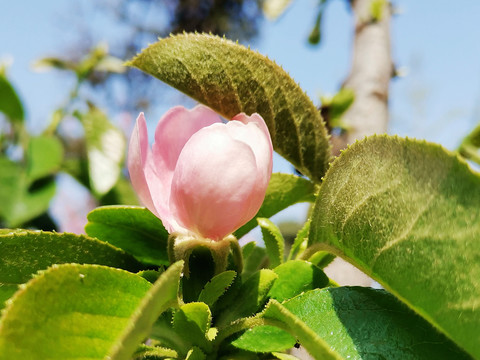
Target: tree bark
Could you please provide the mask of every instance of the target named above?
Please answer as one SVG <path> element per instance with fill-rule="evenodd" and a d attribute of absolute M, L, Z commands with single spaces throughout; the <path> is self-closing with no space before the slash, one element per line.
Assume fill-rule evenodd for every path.
<path fill-rule="evenodd" d="M 343 116 L 342 121 L 349 128 L 345 133 L 337 137 L 332 136 L 333 151 L 334 155 L 338 155 L 340 151 L 357 140 L 369 135 L 385 133 L 387 129 L 389 117 L 388 112 L 388 103 L 389 85 L 394 69 L 391 58 L 390 31 L 391 5 L 385 0 L 380 18 L 376 20 L 372 19 L 371 8 L 372 0 L 352 0 L 351 4 L 354 17 L 355 27 L 353 46 L 353 55 L 351 72 L 343 86 L 354 91 L 355 99 L 353 103 Z M 342 285 L 349 285 L 372 286 L 372 280 L 360 271 L 340 258 L 336 258 L 334 262 L 326 269 L 327 274 L 335 279 Z"/>
<path fill-rule="evenodd" d="M 348 131 L 339 136 L 332 136 L 333 154 L 338 155 L 340 151 L 356 140 L 368 135 L 385 133 L 388 125 L 388 103 L 389 85 L 394 69 L 391 58 L 390 37 L 390 26 L 391 8 L 389 2 L 385 1 L 381 17 L 377 22 L 373 20 L 370 9 L 372 0 L 352 0 L 351 4 L 354 17 L 355 27 L 353 46 L 353 55 L 351 71 L 343 86 L 353 90 L 355 94 L 355 100 L 342 118 L 343 123 L 348 126 Z M 341 285 L 373 286 L 373 280 L 359 270 L 340 258 L 336 258 L 325 270 L 328 276 L 334 279 Z M 301 359 L 312 359 L 304 348 L 294 349 L 291 353 Z"/>
<path fill-rule="evenodd" d="M 391 7 L 387 0 L 382 8 L 382 14 L 379 20 L 374 20 L 370 11 L 372 0 L 352 0 L 351 4 L 354 17 L 355 29 L 353 44 L 353 54 L 351 72 L 342 86 L 353 90 L 355 94 L 355 100 L 343 117 L 343 122 L 348 128 L 347 132 L 333 139 L 334 155 L 338 154 L 340 150 L 364 136 L 386 132 L 388 123 L 388 103 L 389 85 L 393 72 L 393 66 L 391 58 L 390 37 L 390 29 Z"/>

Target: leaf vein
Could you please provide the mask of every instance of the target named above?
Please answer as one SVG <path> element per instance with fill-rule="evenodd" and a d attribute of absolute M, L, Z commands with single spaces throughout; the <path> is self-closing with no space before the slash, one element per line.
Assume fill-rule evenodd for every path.
<path fill-rule="evenodd" d="M 351 209 L 347 212 L 345 217 L 342 222 L 341 232 L 343 233 L 346 225 L 352 218 L 353 215 L 360 209 L 364 206 L 368 204 L 370 199 L 378 196 L 392 189 L 394 189 L 401 185 L 401 181 L 399 180 L 390 183 L 386 183 L 386 186 L 381 187 L 376 192 L 370 193 L 359 201 L 354 204 Z M 355 216 L 353 218 L 355 221 Z"/>
<path fill-rule="evenodd" d="M 420 209 L 415 215 L 409 225 L 405 227 L 403 231 L 399 235 L 392 239 L 386 242 L 377 252 L 373 259 L 371 267 L 373 271 L 375 266 L 375 265 L 379 257 L 382 253 L 406 240 L 416 224 L 417 224 L 419 220 L 422 216 L 424 214 L 429 210 L 432 203 L 435 197 L 435 194 L 432 194 Z"/>
<path fill-rule="evenodd" d="M 232 92 L 235 98 L 235 100 L 239 109 L 243 108 L 241 99 L 240 99 L 237 85 L 233 79 L 231 73 L 227 70 L 229 70 L 229 67 L 227 66 L 220 60 L 218 58 L 215 54 L 211 49 L 207 48 L 205 50 L 221 67 L 229 82 L 232 89 L 235 89 Z M 226 57 L 229 54 L 225 54 Z"/>

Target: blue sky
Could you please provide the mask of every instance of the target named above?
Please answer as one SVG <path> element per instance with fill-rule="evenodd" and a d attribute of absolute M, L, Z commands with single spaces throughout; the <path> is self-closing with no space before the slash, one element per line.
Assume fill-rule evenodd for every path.
<path fill-rule="evenodd" d="M 474 106 L 480 102 L 480 29 L 478 22 L 480 15 L 480 2 L 475 0 L 445 1 L 411 1 L 395 1 L 402 13 L 394 17 L 392 23 L 392 49 L 394 62 L 399 67 L 406 68 L 406 76 L 392 82 L 390 91 L 390 108 L 391 114 L 390 133 L 422 138 L 441 143 L 451 149 L 457 146 L 459 140 L 476 122 L 480 122 L 480 113 L 474 118 Z M 305 43 L 313 21 L 312 7 L 316 1 L 297 1 L 279 22 L 265 26 L 264 37 L 258 45 L 260 51 L 267 53 L 287 70 L 316 102 L 318 93 L 334 93 L 349 73 L 352 37 L 352 20 L 345 1 L 333 0 L 328 3 L 324 20 L 323 43 L 318 47 L 310 47 Z"/>
<path fill-rule="evenodd" d="M 392 82 L 390 97 L 391 120 L 389 133 L 437 141 L 450 149 L 455 149 L 461 139 L 480 119 L 480 28 L 477 23 L 480 16 L 480 0 L 459 0 L 454 2 L 445 0 L 429 1 L 404 0 L 395 2 L 402 13 L 394 17 L 392 24 L 392 44 L 393 58 L 397 66 L 408 69 L 406 76 Z M 61 55 L 60 50 L 68 44 L 70 32 L 75 30 L 69 21 L 72 17 L 73 4 L 86 4 L 85 0 L 67 1 L 56 0 L 42 1 L 31 0 L 15 1 L 1 0 L 0 5 L 0 59 L 14 59 L 8 73 L 26 105 L 28 118 L 33 127 L 43 123 L 50 113 L 64 101 L 73 81 L 56 72 L 39 73 L 32 71 L 31 65 L 34 60 L 47 55 Z M 306 40 L 314 22 L 317 0 L 297 0 L 285 14 L 276 22 L 265 21 L 260 37 L 252 46 L 284 67 L 318 105 L 320 94 L 334 93 L 348 74 L 350 65 L 353 20 L 344 0 L 329 0 L 324 18 L 322 44 L 315 47 L 308 45 Z M 100 29 L 99 38 L 108 36 L 108 28 Z M 158 118 L 159 114 L 146 114 L 150 119 Z M 276 169 L 282 169 L 286 165 L 279 163 Z"/>
<path fill-rule="evenodd" d="M 391 111 L 390 133 L 429 139 L 441 143 L 450 148 L 454 148 L 463 134 L 467 132 L 480 118 L 475 118 L 475 105 L 480 102 L 480 29 L 477 22 L 480 15 L 480 2 L 473 0 L 450 1 L 422 1 L 407 0 L 395 2 L 403 13 L 394 17 L 392 24 L 392 43 L 393 57 L 397 66 L 407 68 L 407 76 L 392 82 L 390 97 Z M 32 72 L 31 63 L 39 57 L 56 54 L 68 44 L 71 17 L 72 3 L 86 3 L 80 0 L 75 2 L 56 0 L 43 1 L 0 1 L 0 59 L 11 58 L 13 62 L 9 72 L 12 79 L 25 101 L 30 121 L 34 124 L 41 123 L 64 98 L 70 86 L 69 79 L 55 72 L 40 73 Z M 324 20 L 322 45 L 315 47 L 309 46 L 306 40 L 314 20 L 316 0 L 297 0 L 277 22 L 264 22 L 260 39 L 251 45 L 276 61 L 295 78 L 317 104 L 319 94 L 334 93 L 349 72 L 351 48 L 352 19 L 344 0 L 332 0 L 328 3 Z M 103 35 L 109 36 L 106 28 Z"/>

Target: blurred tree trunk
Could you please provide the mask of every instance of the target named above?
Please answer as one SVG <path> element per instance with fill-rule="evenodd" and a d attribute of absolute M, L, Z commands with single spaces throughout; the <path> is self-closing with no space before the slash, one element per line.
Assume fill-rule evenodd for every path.
<path fill-rule="evenodd" d="M 390 29 L 391 7 L 389 1 L 375 0 L 350 0 L 355 24 L 352 65 L 350 74 L 342 86 L 351 89 L 355 92 L 355 100 L 341 119 L 349 129 L 339 136 L 332 137 L 334 155 L 338 155 L 340 150 L 368 135 L 386 133 L 389 119 L 388 110 L 388 103 L 389 85 L 393 72 L 393 66 L 391 57 L 390 36 Z M 326 269 L 327 275 L 331 276 L 341 285 L 372 286 L 372 280 L 355 267 L 337 257 Z M 381 4 L 376 13 L 372 9 L 373 3 Z"/>
<path fill-rule="evenodd" d="M 342 86 L 353 90 L 355 94 L 355 101 L 343 116 L 342 120 L 348 128 L 347 132 L 333 139 L 333 145 L 334 155 L 338 155 L 339 150 L 367 135 L 385 133 L 388 125 L 388 103 L 389 85 L 393 72 L 393 66 L 391 58 L 390 39 L 390 29 L 391 7 L 389 1 L 373 0 L 350 0 L 355 24 L 355 30 L 353 44 L 352 63 L 351 72 Z M 376 17 L 372 7 L 374 3 L 380 4 Z"/>
<path fill-rule="evenodd" d="M 353 55 L 351 71 L 342 87 L 354 90 L 355 96 L 354 102 L 342 117 L 342 122 L 349 127 L 348 131 L 338 136 L 332 136 L 333 151 L 334 155 L 338 155 L 341 149 L 367 135 L 385 133 L 388 125 L 388 103 L 389 85 L 393 72 L 393 66 L 391 58 L 390 39 L 390 29 L 391 7 L 389 1 L 384 1 L 379 15 L 376 20 L 372 13 L 372 2 L 382 3 L 377 0 L 350 0 L 354 17 L 355 27 L 353 46 Z M 338 257 L 325 269 L 326 274 L 343 286 L 349 285 L 366 286 L 374 285 L 373 280 L 352 265 Z M 291 353 L 301 359 L 313 359 L 303 348 L 294 349 Z"/>

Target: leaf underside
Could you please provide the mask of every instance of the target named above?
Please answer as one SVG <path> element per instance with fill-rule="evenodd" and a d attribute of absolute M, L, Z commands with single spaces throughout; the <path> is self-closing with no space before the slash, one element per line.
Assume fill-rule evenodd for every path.
<path fill-rule="evenodd" d="M 166 265 L 170 262 L 168 260 L 167 247 L 168 233 L 163 226 L 162 222 L 147 209 L 142 207 L 134 206 L 105 206 L 94 209 L 87 216 L 88 222 L 84 229 L 88 235 L 109 243 L 122 249 L 131 254 L 141 261 L 145 263 L 157 265 Z"/>
<path fill-rule="evenodd" d="M 125 269 L 131 271 L 139 271 L 145 267 L 129 255 L 114 246 L 86 236 L 67 233 L 58 233 L 22 230 L 14 230 L 0 234 L 0 284 L 22 284 L 29 280 L 33 274 L 40 270 L 44 270 L 53 264 L 72 263 L 105 265 Z"/>
<path fill-rule="evenodd" d="M 474 356 L 480 357 L 480 229 L 480 177 L 469 169 L 468 165 L 439 146 L 422 141 L 385 136 L 373 136 L 353 145 L 336 160 L 326 175 L 320 190 L 313 214 L 309 245 L 320 244 L 348 260 L 378 281 L 422 316 Z"/>
<path fill-rule="evenodd" d="M 115 341 L 109 353 L 108 360 L 130 360 L 132 355 L 143 340 L 147 338 L 157 318 L 169 307 L 177 307 L 179 303 L 178 293 L 181 274 L 183 267 L 183 261 L 178 261 L 170 266 L 158 279 L 145 295 L 131 317 L 128 323 L 124 328 L 122 333 Z"/>
<path fill-rule="evenodd" d="M 341 287 L 311 290 L 281 304 L 274 302 L 267 307 L 264 317 L 276 319 L 285 319 L 288 327 L 298 327 L 297 334 L 301 344 L 317 359 L 320 350 L 316 347 L 323 344 L 333 358 L 354 359 L 446 359 L 469 359 L 469 356 L 443 335 L 437 332 L 433 327 L 386 291 L 360 287 Z M 323 340 L 309 343 L 309 335 L 318 337 Z"/>
<path fill-rule="evenodd" d="M 303 173 L 318 183 L 327 169 L 330 156 L 330 146 L 325 126 L 318 110 L 296 82 L 279 66 L 264 56 L 224 38 L 202 34 L 184 34 L 162 39 L 146 48 L 136 57 L 129 64 L 163 81 L 213 109 L 228 119 L 242 112 L 247 114 L 258 113 L 263 117 L 269 129 L 275 150 L 293 164 Z"/>
<path fill-rule="evenodd" d="M 149 282 L 134 274 L 121 270 L 95 265 L 64 264 L 55 266 L 39 274 L 11 299 L 0 322 L 0 358 L 5 359 L 28 359 L 32 360 L 53 359 L 103 359 L 108 353 L 110 348 L 128 324 L 130 318 L 151 286 Z"/>

